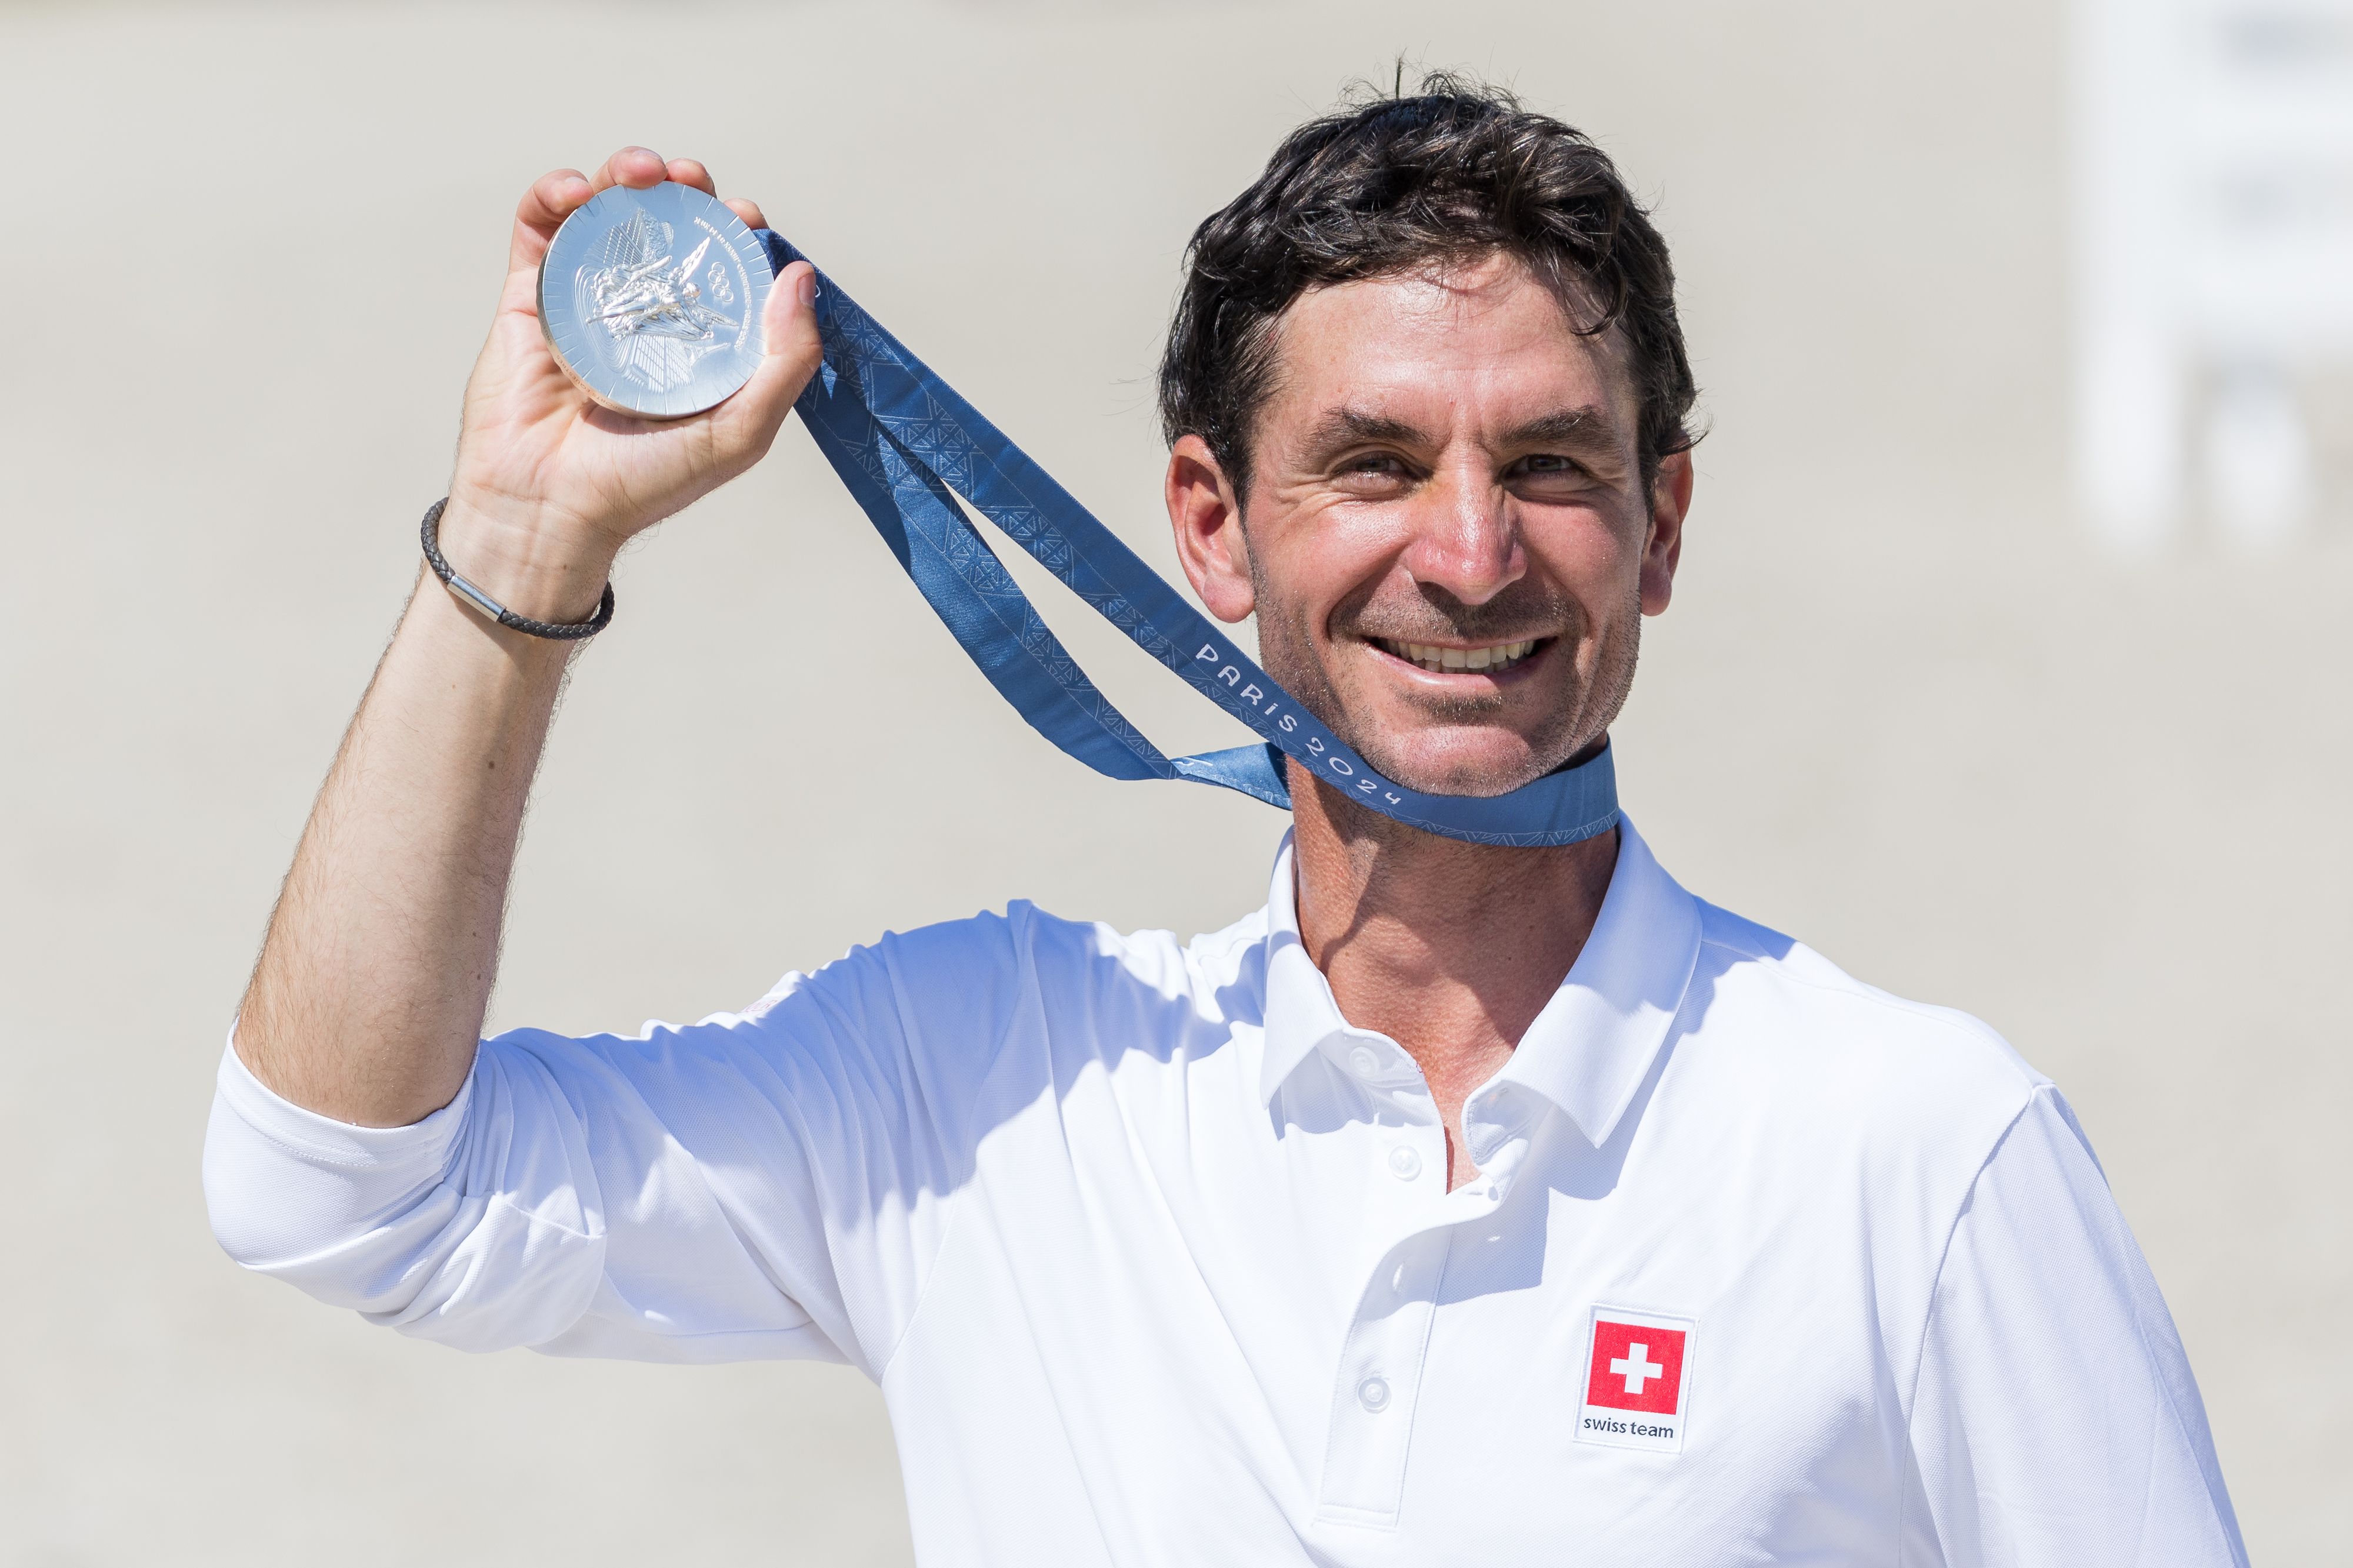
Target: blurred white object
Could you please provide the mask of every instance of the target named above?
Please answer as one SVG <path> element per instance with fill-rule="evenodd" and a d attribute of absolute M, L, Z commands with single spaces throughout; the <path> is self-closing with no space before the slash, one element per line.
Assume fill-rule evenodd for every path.
<path fill-rule="evenodd" d="M 2318 489 L 2297 378 L 2318 366 L 2353 363 L 2353 0 L 2077 0 L 2074 10 L 2076 477 L 2081 498 L 2106 537 L 2122 547 L 2149 547 L 2176 532 L 2187 497 L 2192 417 L 2205 426 L 2198 446 L 2211 512 L 2232 536 L 2253 542 L 2291 535 L 2313 512 Z"/>
<path fill-rule="evenodd" d="M 2302 409 L 2292 383 L 2273 370 L 2258 367 L 2224 374 L 2214 386 L 2206 412 L 2203 468 L 2214 515 L 2233 535 L 2251 542 L 2279 539 L 2291 533 L 2314 510 L 2313 457 Z"/>

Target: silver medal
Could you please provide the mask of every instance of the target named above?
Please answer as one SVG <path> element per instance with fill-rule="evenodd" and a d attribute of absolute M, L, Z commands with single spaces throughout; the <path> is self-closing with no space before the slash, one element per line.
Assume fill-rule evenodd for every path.
<path fill-rule="evenodd" d="M 617 411 L 654 418 L 678 418 L 714 406 L 740 389 L 765 354 L 761 318 L 774 279 L 765 247 L 733 213 L 717 199 L 688 185 L 665 182 L 646 190 L 610 187 L 574 212 L 558 229 L 540 267 L 539 308 L 543 330 L 560 364 L 596 403 Z"/>

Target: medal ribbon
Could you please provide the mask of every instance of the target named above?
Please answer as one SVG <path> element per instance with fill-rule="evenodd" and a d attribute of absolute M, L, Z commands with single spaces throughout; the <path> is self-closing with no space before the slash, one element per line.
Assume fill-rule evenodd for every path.
<path fill-rule="evenodd" d="M 1287 809 L 1284 754 L 1348 797 L 1411 826 L 1465 841 L 1523 847 L 1573 844 L 1609 830 L 1619 818 L 1609 749 L 1499 797 L 1438 796 L 1395 784 L 1370 767 L 983 416 L 820 272 L 817 308 L 825 359 L 796 405 L 818 446 L 935 613 L 988 680 L 1036 730 L 1070 755 L 1113 779 L 1186 779 L 1219 785 Z M 1260 736 L 1265 743 L 1188 756 L 1166 757 L 1108 701 L 1054 636 L 957 504 L 959 495 L 1134 643 Z M 805 257 L 773 231 L 758 230 L 776 271 Z"/>

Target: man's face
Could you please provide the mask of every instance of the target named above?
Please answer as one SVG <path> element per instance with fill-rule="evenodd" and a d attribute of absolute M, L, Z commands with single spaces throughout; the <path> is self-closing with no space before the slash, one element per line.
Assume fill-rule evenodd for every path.
<path fill-rule="evenodd" d="M 1636 405 L 1617 333 L 1580 337 L 1555 296 L 1514 260 L 1498 256 L 1451 272 L 1352 282 L 1303 295 L 1280 321 L 1273 390 L 1259 417 L 1246 507 L 1237 500 L 1203 442 L 1188 436 L 1172 455 L 1167 498 L 1188 574 L 1212 612 L 1229 621 L 1258 614 L 1262 660 L 1274 677 L 1389 778 L 1427 792 L 1492 796 L 1556 769 L 1600 739 L 1622 702 L 1634 668 L 1641 616 L 1666 607 L 1691 484 L 1687 457 L 1670 457 L 1646 494 L 1638 465 Z"/>

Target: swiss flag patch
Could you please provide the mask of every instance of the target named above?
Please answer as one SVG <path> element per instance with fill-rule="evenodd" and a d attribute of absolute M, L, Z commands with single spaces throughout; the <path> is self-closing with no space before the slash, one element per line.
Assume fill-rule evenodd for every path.
<path fill-rule="evenodd" d="M 1598 1306 L 1593 1311 L 1577 1436 L 1581 1441 L 1680 1452 L 1685 1422 L 1693 1324 L 1687 1320 Z"/>
<path fill-rule="evenodd" d="M 1679 1407 L 1686 1331 L 1611 1321 L 1596 1315 L 1586 1403 L 1618 1409 L 1672 1415 Z"/>

